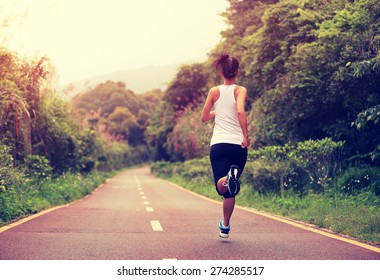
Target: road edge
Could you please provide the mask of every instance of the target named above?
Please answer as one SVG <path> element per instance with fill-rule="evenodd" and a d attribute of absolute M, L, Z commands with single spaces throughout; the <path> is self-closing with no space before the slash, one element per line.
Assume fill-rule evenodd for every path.
<path fill-rule="evenodd" d="M 333 232 L 328 232 L 326 228 L 324 230 L 316 228 L 316 226 L 311 224 L 294 220 L 255 209 L 253 208 L 236 205 L 235 208 L 245 211 L 249 212 L 269 218 L 278 221 L 309 231 L 331 238 L 345 242 L 377 253 L 380 253 L 380 248 L 369 244 L 352 239 L 345 237 Z M 174 183 L 164 179 L 158 178 L 170 184 L 175 187 L 200 198 L 211 202 L 216 203 L 221 205 L 222 202 L 206 197 L 200 194 L 194 192 Z"/>
<path fill-rule="evenodd" d="M 41 216 L 54 211 L 68 206 L 83 200 L 90 196 L 99 189 L 103 187 L 106 183 L 102 183 L 90 193 L 79 199 L 68 203 L 66 204 L 55 206 L 45 209 L 35 214 L 32 214 L 13 222 L 2 227 L 0 227 L 0 233 L 2 233 L 10 229 Z"/>

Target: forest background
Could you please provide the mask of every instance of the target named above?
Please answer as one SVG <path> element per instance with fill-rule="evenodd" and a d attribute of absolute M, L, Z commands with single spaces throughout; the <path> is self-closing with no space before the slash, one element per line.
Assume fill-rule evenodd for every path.
<path fill-rule="evenodd" d="M 210 167 L 207 156 L 213 123 L 202 124 L 200 120 L 201 109 L 210 87 L 222 81 L 211 64 L 220 53 L 229 53 L 239 59 L 241 66 L 238 83 L 248 88 L 248 102 L 246 108 L 252 145 L 242 181 L 242 190 L 238 203 L 305 221 L 373 243 L 380 243 L 380 10 L 378 0 L 261 0 L 229 0 L 229 6 L 223 14 L 228 27 L 221 33 L 222 39 L 209 54 L 207 61 L 181 66 L 164 92 L 157 89 L 141 94 L 136 94 L 120 81 L 107 81 L 77 95 L 69 102 L 61 100 L 54 84 L 54 67 L 47 58 L 32 61 L 2 47 L 0 52 L 0 225 L 50 206 L 71 201 L 90 192 L 115 170 L 152 161 L 152 170 L 158 175 L 176 181 L 189 188 L 215 198 Z"/>

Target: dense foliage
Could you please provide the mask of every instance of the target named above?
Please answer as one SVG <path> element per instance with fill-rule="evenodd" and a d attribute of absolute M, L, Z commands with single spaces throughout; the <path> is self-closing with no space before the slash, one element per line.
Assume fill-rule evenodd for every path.
<path fill-rule="evenodd" d="M 77 95 L 71 102 L 72 111 L 73 115 L 80 118 L 82 127 L 90 127 L 101 132 L 105 132 L 115 140 L 126 140 L 127 143 L 133 146 L 137 146 L 145 143 L 144 131 L 149 120 L 149 110 L 161 99 L 162 93 L 158 90 L 142 95 L 136 95 L 132 91 L 127 89 L 125 84 L 121 82 L 117 82 L 107 81 L 84 93 Z"/>
<path fill-rule="evenodd" d="M 107 158 L 104 146 L 96 132 L 90 129 L 80 129 L 70 114 L 68 105 L 56 96 L 52 80 L 54 71 L 47 58 L 42 58 L 36 61 L 29 61 L 1 47 L 0 52 L 0 226 L 13 220 L 55 205 L 69 202 L 79 198 L 89 193 L 105 179 L 105 173 L 90 172 L 97 169 L 102 157 Z M 108 169 L 113 168 L 110 163 L 106 164 Z"/>
<path fill-rule="evenodd" d="M 174 86 L 165 92 L 163 100 L 169 101 L 157 107 L 153 114 L 156 118 L 146 129 L 147 142 L 151 143 L 157 159 L 175 161 L 206 157 L 213 123 L 199 124 L 200 113 L 208 88 L 221 82 L 217 72 L 210 66 L 218 54 L 226 52 L 235 56 L 242 62 L 238 82 L 248 88 L 249 99 L 246 109 L 249 116 L 249 129 L 252 140 L 252 148 L 259 151 L 250 153 L 248 172 L 255 180 L 250 181 L 251 187 L 260 192 L 272 191 L 283 194 L 289 189 L 302 196 L 311 191 L 319 192 L 339 189 L 346 193 L 350 187 L 332 188 L 340 174 L 346 174 L 348 181 L 363 176 L 363 170 L 368 170 L 368 176 L 373 177 L 373 170 L 379 170 L 380 132 L 379 119 L 380 111 L 380 3 L 375 0 L 334 0 L 330 1 L 312 0 L 282 0 L 278 1 L 248 0 L 229 0 L 230 5 L 223 14 L 229 27 L 221 33 L 223 39 L 209 54 L 209 59 L 203 64 L 204 70 L 200 71 L 193 67 L 193 71 L 203 72 L 208 83 L 188 72 L 185 80 L 182 74 L 192 68 L 182 68 L 172 81 L 172 85 L 184 84 L 184 86 Z M 198 93 L 198 107 L 184 105 L 182 97 L 184 92 L 193 100 L 193 94 Z M 371 186 L 364 184 L 355 189 L 378 190 L 376 177 Z M 190 87 L 185 83 L 191 83 L 194 90 L 190 92 L 183 90 Z"/>
<path fill-rule="evenodd" d="M 202 64 L 184 66 L 173 80 L 163 99 L 166 103 L 158 106 L 153 114 L 157 118 L 148 126 L 146 135 L 149 143 L 155 148 L 158 158 L 170 160 L 186 159 L 207 154 L 204 148 L 202 153 L 191 151 L 205 144 L 204 135 L 210 135 L 197 128 L 198 112 L 207 93 L 207 87 L 221 82 L 216 72 L 210 66 L 212 61 L 219 53 L 228 52 L 241 59 L 241 70 L 238 82 L 248 88 L 249 98 L 248 110 L 250 127 L 254 147 L 295 143 L 311 139 L 316 140 L 328 137 L 335 141 L 345 141 L 344 149 L 345 159 L 351 158 L 356 162 L 360 158 L 362 163 L 377 164 L 377 159 L 380 128 L 375 117 L 379 111 L 380 95 L 380 48 L 379 19 L 380 7 L 378 1 L 372 0 L 342 1 L 294 0 L 272 1 L 248 0 L 230 0 L 230 7 L 223 14 L 228 24 L 228 29 L 222 32 L 223 40 L 209 53 L 209 60 Z M 193 140 L 188 131 L 198 132 L 199 140 Z"/>
<path fill-rule="evenodd" d="M 44 58 L 34 61 L 30 61 L 2 47 L 0 51 L 0 203 L 0 224 L 47 207 L 76 199 L 91 191 L 106 176 L 96 172 L 113 170 L 147 161 L 151 158 L 145 142 L 144 132 L 150 118 L 148 111 L 160 100 L 162 93 L 156 90 L 137 97 L 133 92 L 126 90 L 125 85 L 121 83 L 107 82 L 78 97 L 70 104 L 59 98 L 54 85 L 54 70 L 48 59 Z"/>

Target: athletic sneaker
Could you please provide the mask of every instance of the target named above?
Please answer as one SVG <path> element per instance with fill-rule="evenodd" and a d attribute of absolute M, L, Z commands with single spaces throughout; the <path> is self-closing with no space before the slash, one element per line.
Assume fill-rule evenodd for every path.
<path fill-rule="evenodd" d="M 240 170 L 238 166 L 236 165 L 232 165 L 227 175 L 227 183 L 228 191 L 230 192 L 231 196 L 235 196 L 239 191 L 240 189 L 240 185 L 237 177 Z"/>
<path fill-rule="evenodd" d="M 219 223 L 220 232 L 219 235 L 221 238 L 228 238 L 229 236 L 230 229 L 230 225 L 227 226 L 229 227 L 225 227 L 223 224 L 224 219 L 221 219 Z"/>

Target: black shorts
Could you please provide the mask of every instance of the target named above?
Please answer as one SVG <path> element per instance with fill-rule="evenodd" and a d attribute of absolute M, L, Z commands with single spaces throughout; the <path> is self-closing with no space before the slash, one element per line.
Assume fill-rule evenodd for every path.
<path fill-rule="evenodd" d="M 235 165 L 239 166 L 240 170 L 238 177 L 239 178 L 245 166 L 247 160 L 248 150 L 247 148 L 243 148 L 239 145 L 236 144 L 220 143 L 219 144 L 215 144 L 210 147 L 210 160 L 214 177 L 214 182 L 216 186 L 219 179 L 225 177 L 230 169 L 231 165 Z"/>

